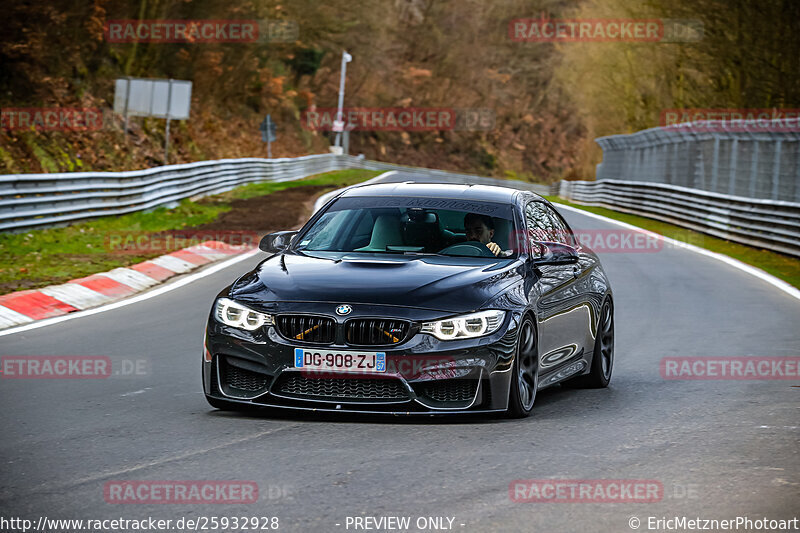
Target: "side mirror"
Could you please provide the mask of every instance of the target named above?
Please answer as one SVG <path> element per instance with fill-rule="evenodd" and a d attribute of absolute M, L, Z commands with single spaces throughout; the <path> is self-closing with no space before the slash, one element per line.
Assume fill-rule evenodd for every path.
<path fill-rule="evenodd" d="M 553 242 L 532 242 L 531 244 L 535 251 L 538 247 L 540 253 L 536 256 L 532 257 L 532 261 L 536 266 L 545 265 L 560 265 L 573 264 L 579 262 L 579 256 L 577 250 L 569 245 Z"/>
<path fill-rule="evenodd" d="M 263 251 L 269 253 L 278 253 L 287 249 L 292 239 L 297 233 L 297 231 L 281 231 L 279 232 L 275 232 L 267 235 L 262 238 L 259 244 L 259 248 Z"/>

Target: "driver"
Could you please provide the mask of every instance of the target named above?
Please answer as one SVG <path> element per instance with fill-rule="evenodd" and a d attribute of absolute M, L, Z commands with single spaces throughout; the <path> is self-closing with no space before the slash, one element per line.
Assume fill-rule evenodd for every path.
<path fill-rule="evenodd" d="M 500 246 L 492 241 L 495 231 L 494 222 L 490 216 L 473 213 L 469 213 L 465 217 L 464 224 L 467 241 L 477 241 L 482 243 L 496 256 L 500 255 L 501 250 Z"/>

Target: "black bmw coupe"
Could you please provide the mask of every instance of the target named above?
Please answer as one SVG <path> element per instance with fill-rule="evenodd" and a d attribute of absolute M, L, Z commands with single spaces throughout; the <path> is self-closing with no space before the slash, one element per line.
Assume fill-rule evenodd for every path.
<path fill-rule="evenodd" d="M 548 201 L 533 193 L 498 186 L 408 183 L 370 184 L 347 189 L 328 202 L 299 231 L 273 233 L 263 238 L 259 247 L 271 255 L 218 294 L 207 321 L 203 361 L 203 389 L 210 405 L 223 409 L 275 407 L 299 410 L 417 414 L 492 412 L 520 418 L 530 414 L 538 390 L 554 385 L 600 388 L 609 385 L 614 359 L 614 311 L 611 288 L 596 254 L 578 243 L 567 223 Z"/>

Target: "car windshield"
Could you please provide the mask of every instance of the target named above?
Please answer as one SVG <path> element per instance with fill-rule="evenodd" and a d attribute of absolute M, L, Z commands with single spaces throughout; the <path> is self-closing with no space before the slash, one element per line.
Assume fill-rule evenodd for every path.
<path fill-rule="evenodd" d="M 412 255 L 439 255 L 463 257 L 511 258 L 518 256 L 513 237 L 516 233 L 510 204 L 441 198 L 352 197 L 339 199 L 296 239 L 295 250 Z"/>

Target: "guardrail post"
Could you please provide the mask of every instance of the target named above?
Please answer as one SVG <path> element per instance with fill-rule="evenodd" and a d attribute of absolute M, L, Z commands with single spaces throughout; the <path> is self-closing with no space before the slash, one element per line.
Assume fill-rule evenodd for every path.
<path fill-rule="evenodd" d="M 694 174 L 692 182 L 692 187 L 699 189 L 705 189 L 705 160 L 702 142 L 695 146 L 696 153 L 695 155 Z"/>
<path fill-rule="evenodd" d="M 795 196 L 795 201 L 800 202 L 800 142 L 797 142 L 797 152 L 796 156 L 795 165 L 796 176 L 794 182 L 795 191 L 794 189 Z"/>
<path fill-rule="evenodd" d="M 719 192 L 718 180 L 719 166 L 720 144 L 720 138 L 715 136 L 714 141 L 711 176 L 711 181 L 710 190 L 714 192 Z"/>
<path fill-rule="evenodd" d="M 754 198 L 756 197 L 756 183 L 758 179 L 758 168 L 759 146 L 759 142 L 756 140 L 752 140 L 752 153 L 750 174 L 749 195 Z"/>
<path fill-rule="evenodd" d="M 670 180 L 667 182 L 671 184 L 676 184 L 677 180 L 678 153 L 678 142 L 673 142 L 672 147 L 672 158 L 671 175 Z"/>
<path fill-rule="evenodd" d="M 772 186 L 771 191 L 771 199 L 777 200 L 779 196 L 779 191 L 780 171 L 781 161 L 782 141 L 778 140 L 775 144 L 772 178 L 771 183 Z"/>
<path fill-rule="evenodd" d="M 622 150 L 618 152 L 618 155 L 621 159 L 621 170 L 619 179 L 630 179 L 629 166 L 629 157 L 627 151 Z"/>
<path fill-rule="evenodd" d="M 735 184 L 737 167 L 738 147 L 738 139 L 734 138 L 732 142 L 731 149 L 731 161 L 730 166 L 729 187 L 728 193 L 731 195 L 735 195 Z"/>
<path fill-rule="evenodd" d="M 648 156 L 650 159 L 650 172 L 652 176 L 652 181 L 656 182 L 660 180 L 660 172 L 661 166 L 659 163 L 659 154 L 657 146 L 651 146 Z"/>

